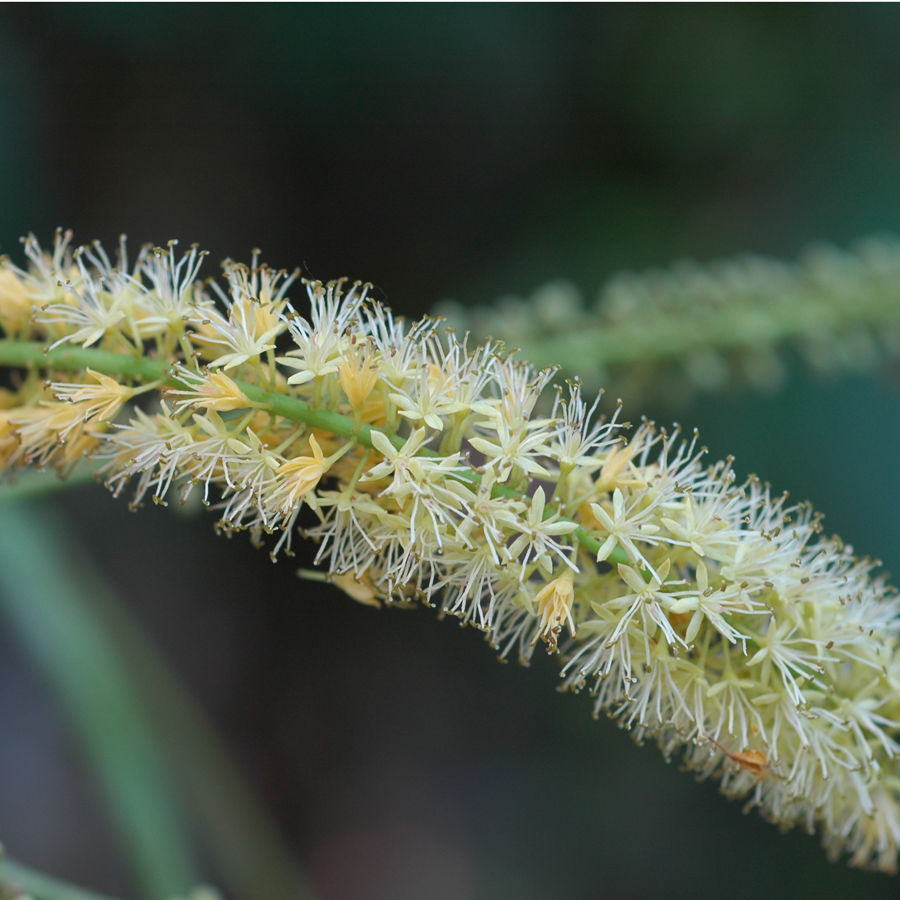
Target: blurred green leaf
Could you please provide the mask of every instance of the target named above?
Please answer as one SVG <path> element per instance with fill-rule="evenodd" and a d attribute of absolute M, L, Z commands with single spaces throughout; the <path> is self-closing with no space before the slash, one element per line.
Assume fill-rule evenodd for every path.
<path fill-rule="evenodd" d="M 61 479 L 55 471 L 28 469 L 17 475 L 13 481 L 0 483 L 0 506 L 7 503 L 32 499 L 66 490 L 84 486 L 91 483 L 96 479 L 95 468 L 87 463 L 81 463 L 66 479 Z"/>
<path fill-rule="evenodd" d="M 145 812 L 173 837 L 180 831 L 186 847 L 181 805 L 188 807 L 228 889 L 246 900 L 305 900 L 313 896 L 303 873 L 277 829 L 231 759 L 206 715 L 186 692 L 153 645 L 88 560 L 57 513 L 41 513 L 40 508 L 11 503 L 0 509 L 0 600 L 9 608 L 28 646 L 45 669 L 50 656 L 50 677 L 73 717 L 93 700 L 107 708 L 109 700 L 102 691 L 92 694 L 86 686 L 94 678 L 107 677 L 122 690 L 115 703 L 127 706 L 122 722 L 144 731 L 152 754 L 162 798 L 169 808 Z M 92 710 L 87 723 L 76 724 L 96 767 L 112 766 L 113 773 L 100 773 L 111 793 L 120 790 L 115 770 L 127 775 L 127 765 L 118 756 L 134 752 L 108 724 L 108 709 Z M 131 838 L 134 853 L 149 866 L 167 868 L 166 846 L 145 846 L 146 837 L 138 822 Z M 61 604 L 68 604 L 62 615 L 77 625 L 63 636 L 41 633 L 41 615 L 56 619 Z M 141 791 L 128 784 L 124 797 L 114 797 L 114 807 L 126 806 L 125 814 L 141 819 Z M 28 581 L 32 571 L 51 572 L 57 583 L 66 585 L 56 599 L 47 599 L 52 593 L 49 583 Z M 76 686 L 58 687 L 58 678 L 83 681 L 81 690 Z M 46 485 L 37 473 L 21 489 Z M 5 554 L 16 555 L 20 566 L 8 568 Z M 18 536 L 19 548 L 5 538 L 10 532 Z M 20 607 L 24 601 L 32 606 L 27 619 Z M 179 804 L 174 803 L 172 780 L 177 782 Z M 185 872 L 187 861 L 176 862 Z M 15 584 L 7 588 L 11 573 Z M 10 601 L 4 592 L 19 598 Z"/>
<path fill-rule="evenodd" d="M 172 770 L 201 834 L 221 872 L 225 887 L 246 900 L 309 900 L 314 896 L 300 867 L 269 816 L 234 763 L 228 751 L 216 734 L 215 726 L 187 692 L 124 606 L 106 589 L 91 594 L 90 605 L 101 616 L 112 640 L 129 662 L 131 673 L 142 693 Z"/>
<path fill-rule="evenodd" d="M 69 534 L 56 514 L 12 502 L 0 510 L 0 607 L 59 699 L 100 783 L 124 848 L 130 858 L 142 894 L 152 900 L 163 900 L 187 890 L 197 882 L 191 858 L 187 829 L 177 794 L 123 654 L 109 641 L 102 621 L 84 600 L 91 578 L 84 561 L 69 549 Z"/>
<path fill-rule="evenodd" d="M 0 862 L 0 895 L 7 884 L 12 884 L 15 888 L 23 890 L 26 894 L 39 900 L 111 900 L 106 896 L 52 877 L 16 862 L 3 858 Z"/>

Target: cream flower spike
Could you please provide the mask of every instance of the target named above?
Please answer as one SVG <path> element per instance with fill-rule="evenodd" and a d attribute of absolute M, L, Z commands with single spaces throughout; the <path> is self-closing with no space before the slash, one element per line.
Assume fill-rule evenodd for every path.
<path fill-rule="evenodd" d="M 743 797 L 780 826 L 818 829 L 830 856 L 849 855 L 852 863 L 894 872 L 900 846 L 900 601 L 870 560 L 860 560 L 836 538 L 823 538 L 819 519 L 806 504 L 793 505 L 754 478 L 738 485 L 730 459 L 706 466 L 696 434 L 684 440 L 645 421 L 629 436 L 617 404 L 606 418 L 577 381 L 551 403 L 555 369 L 536 370 L 494 343 L 474 347 L 432 319 L 406 325 L 358 284 L 305 282 L 310 307 L 290 305 L 285 292 L 293 278 L 259 265 L 227 264 L 226 286 L 211 291 L 196 280 L 203 255 L 195 246 L 179 259 L 174 244 L 143 253 L 129 275 L 123 245 L 115 268 L 98 247 L 70 254 L 68 235 L 60 234 L 50 255 L 29 238 L 27 271 L 4 262 L 0 275 L 0 365 L 19 370 L 0 399 L 0 466 L 50 465 L 65 474 L 84 457 L 98 461 L 114 494 L 134 484 L 133 503 L 183 501 L 197 488 L 225 533 L 246 530 L 257 544 L 272 540 L 271 556 L 289 555 L 296 534 L 318 541 L 317 574 L 368 606 L 421 603 L 479 628 L 500 656 L 529 662 L 539 641 L 560 660 L 564 687 L 591 690 L 595 714 L 608 713 L 639 739 L 656 738 L 666 756 L 681 755 L 699 775 L 718 777 L 726 794 Z"/>

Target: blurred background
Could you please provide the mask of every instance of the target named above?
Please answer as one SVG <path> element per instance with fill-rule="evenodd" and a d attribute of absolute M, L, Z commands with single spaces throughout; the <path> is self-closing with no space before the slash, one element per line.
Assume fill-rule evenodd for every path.
<path fill-rule="evenodd" d="M 301 266 L 308 277 L 368 279 L 397 312 L 418 317 L 443 297 L 479 304 L 565 276 L 591 300 L 604 279 L 619 270 L 751 251 L 790 259 L 809 240 L 847 241 L 870 232 L 900 231 L 900 9 L 893 5 L 473 6 L 117 5 L 0 5 L 0 250 L 22 262 L 18 237 L 30 231 L 48 243 L 57 225 L 74 229 L 76 241 L 194 242 L 211 251 L 206 276 L 227 256 L 246 259 L 254 246 L 272 266 Z M 244 538 L 216 538 L 209 515 L 190 516 L 154 507 L 132 514 L 98 487 L 59 496 L 76 552 L 99 567 L 215 724 L 302 863 L 321 900 L 525 900 L 681 897 L 889 897 L 899 893 L 898 881 L 829 864 L 813 837 L 785 835 L 632 740 L 609 720 L 592 721 L 588 696 L 558 695 L 553 662 L 500 666 L 480 636 L 426 610 L 375 612 L 326 587 L 298 581 L 290 559 L 274 565 Z M 735 453 L 739 475 L 754 472 L 826 513 L 825 526 L 900 573 L 897 374 L 885 371 L 824 382 L 798 372 L 783 392 L 765 398 L 741 388 L 678 409 L 679 421 L 699 428 L 714 458 Z M 54 696 L 5 621 L 0 619 L 0 836 L 11 854 L 38 868 L 129 900 L 137 891 L 94 782 Z M 670 409 L 630 410 L 670 422 Z"/>

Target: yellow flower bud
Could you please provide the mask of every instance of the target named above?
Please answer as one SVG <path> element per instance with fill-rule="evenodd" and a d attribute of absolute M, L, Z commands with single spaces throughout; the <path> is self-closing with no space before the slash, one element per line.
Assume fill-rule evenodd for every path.
<path fill-rule="evenodd" d="M 574 576 L 569 570 L 543 587 L 536 596 L 534 600 L 537 607 L 537 614 L 540 618 L 538 632 L 533 642 L 534 644 L 538 637 L 548 643 L 548 653 L 558 652 L 558 638 L 565 620 L 573 637 L 576 633 L 576 626 L 572 616 L 572 608 L 574 601 Z"/>

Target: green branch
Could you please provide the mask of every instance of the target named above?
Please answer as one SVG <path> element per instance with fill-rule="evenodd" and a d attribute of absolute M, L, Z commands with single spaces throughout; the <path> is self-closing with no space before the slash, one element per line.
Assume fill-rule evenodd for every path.
<path fill-rule="evenodd" d="M 151 358 L 76 347 L 60 347 L 48 352 L 43 344 L 36 342 L 0 340 L 0 365 L 15 367 L 32 367 L 42 370 L 62 370 L 78 372 L 89 368 L 106 375 L 134 378 L 147 382 L 163 379 L 167 386 L 181 388 L 188 386 L 180 379 L 166 376 L 172 369 L 171 363 Z M 347 438 L 354 438 L 367 447 L 372 447 L 371 436 L 372 429 L 364 423 L 357 427 L 353 418 L 312 406 L 296 398 L 277 392 L 270 391 L 258 385 L 237 381 L 239 388 L 252 401 L 263 405 L 277 415 Z M 396 436 L 388 436 L 397 447 L 403 446 L 404 440 Z"/>
<path fill-rule="evenodd" d="M 112 376 L 136 377 L 146 381 L 164 380 L 169 387 L 185 388 L 185 384 L 177 378 L 165 377 L 172 367 L 164 361 L 92 349 L 65 346 L 49 351 L 41 343 L 7 340 L 0 340 L 0 365 L 81 371 L 87 368 Z M 312 406 L 296 398 L 242 381 L 237 381 L 238 388 L 254 403 L 260 404 L 275 414 L 342 437 L 355 440 L 369 448 L 373 448 L 372 438 L 373 428 L 365 423 L 357 424 L 353 418 L 331 411 Z M 574 534 L 578 543 L 587 551 L 596 555 L 602 543 L 580 527 Z M 608 556 L 611 564 L 631 564 L 631 560 L 619 546 Z M 494 485 L 492 496 L 520 497 L 521 493 L 503 485 Z M 394 446 L 400 448 L 405 442 L 401 436 L 385 434 Z M 461 477 L 464 482 L 477 483 L 481 478 L 474 472 Z M 422 450 L 420 456 L 438 456 L 434 451 Z"/>
<path fill-rule="evenodd" d="M 706 265 L 683 261 L 668 268 L 616 275 L 603 286 L 592 308 L 585 308 L 574 286 L 554 281 L 536 289 L 527 300 L 466 308 L 444 302 L 438 308 L 458 330 L 471 330 L 479 341 L 489 334 L 510 336 L 525 357 L 537 365 L 562 364 L 564 372 L 582 375 L 604 368 L 628 371 L 687 359 L 698 353 L 758 355 L 792 343 L 810 343 L 817 351 L 863 329 L 876 333 L 886 326 L 892 329 L 900 319 L 900 293 L 897 276 L 900 265 L 900 241 L 882 236 L 865 239 L 849 252 L 821 246 L 807 249 L 798 262 L 786 263 L 754 256 L 715 261 Z"/>
<path fill-rule="evenodd" d="M 61 346 L 49 351 L 43 343 L 5 339 L 0 341 L 0 365 L 12 367 L 81 371 L 87 368 L 109 375 L 117 375 L 149 381 L 162 377 L 170 367 L 170 363 L 152 358 L 70 346 Z"/>
<path fill-rule="evenodd" d="M 889 296 L 884 302 L 866 304 L 863 298 L 857 296 L 857 304 L 844 310 L 826 307 L 814 299 L 779 294 L 774 298 L 759 298 L 755 307 L 723 305 L 712 313 L 708 310 L 680 309 L 675 313 L 650 308 L 636 320 L 623 323 L 581 321 L 576 328 L 560 333 L 518 339 L 522 353 L 539 365 L 561 360 L 577 360 L 595 365 L 616 366 L 680 359 L 699 349 L 709 347 L 725 352 L 743 347 L 772 346 L 813 332 L 813 325 L 836 331 L 859 324 L 878 325 L 898 319 L 898 298 Z"/>

